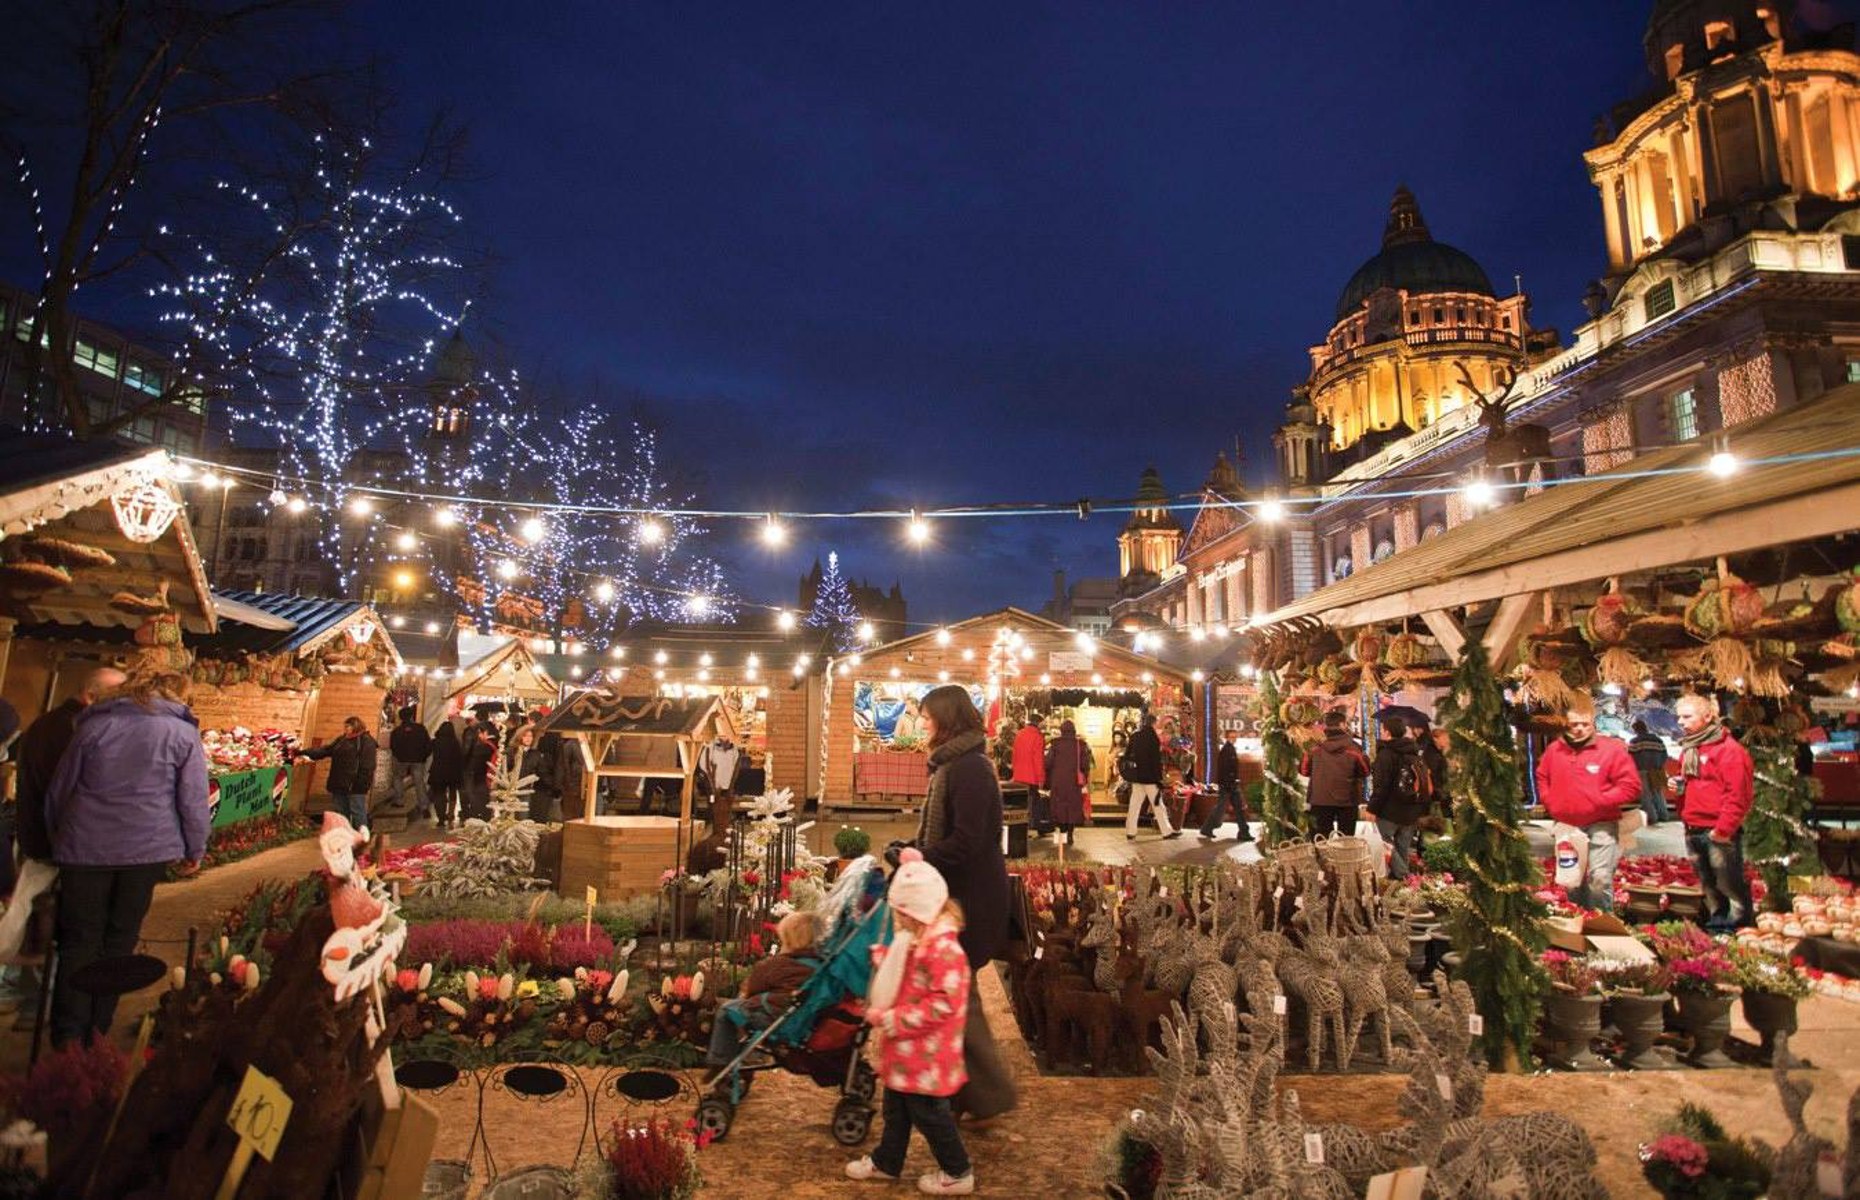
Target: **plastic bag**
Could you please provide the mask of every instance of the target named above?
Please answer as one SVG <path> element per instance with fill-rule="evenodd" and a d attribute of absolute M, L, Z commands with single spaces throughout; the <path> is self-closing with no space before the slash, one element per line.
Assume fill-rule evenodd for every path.
<path fill-rule="evenodd" d="M 1554 853 L 1554 883 L 1566 889 L 1581 886 L 1586 880 L 1588 860 L 1589 838 L 1582 829 L 1558 822 L 1553 827 Z"/>
<path fill-rule="evenodd" d="M 1359 822 L 1357 835 L 1367 844 L 1369 862 L 1376 878 L 1385 878 L 1388 874 L 1388 849 L 1374 820 L 1369 822 Z"/>

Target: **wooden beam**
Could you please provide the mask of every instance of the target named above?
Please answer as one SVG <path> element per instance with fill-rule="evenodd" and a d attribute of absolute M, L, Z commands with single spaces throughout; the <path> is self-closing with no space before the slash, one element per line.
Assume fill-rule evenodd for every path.
<path fill-rule="evenodd" d="M 1501 602 L 1488 627 L 1482 640 L 1494 672 L 1503 671 L 1505 663 L 1517 641 L 1525 622 L 1533 615 L 1536 593 L 1527 592 L 1508 596 Z"/>
<path fill-rule="evenodd" d="M 1555 552 L 1530 561 L 1467 574 L 1344 605 L 1315 614 L 1337 628 L 1396 621 L 1406 616 L 1570 585 L 1772 547 L 1781 541 L 1796 542 L 1851 532 L 1860 526 L 1860 482 L 1686 523 L 1679 513 L 1673 526 Z"/>
<path fill-rule="evenodd" d="M 1460 623 L 1451 613 L 1441 610 L 1421 612 L 1420 618 L 1439 643 L 1450 662 L 1458 662 L 1466 641 L 1466 634 Z"/>

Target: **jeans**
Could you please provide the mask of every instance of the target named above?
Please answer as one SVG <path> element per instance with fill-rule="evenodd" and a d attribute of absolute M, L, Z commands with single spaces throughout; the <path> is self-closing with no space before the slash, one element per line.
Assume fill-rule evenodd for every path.
<path fill-rule="evenodd" d="M 1643 787 L 1641 807 L 1649 826 L 1672 821 L 1673 817 L 1665 798 L 1665 772 L 1661 771 L 1641 772 Z"/>
<path fill-rule="evenodd" d="M 1619 823 L 1611 821 L 1592 824 L 1582 828 L 1588 839 L 1587 871 L 1584 882 L 1569 892 L 1572 902 L 1600 912 L 1612 912 L 1614 908 L 1613 882 L 1619 855 Z"/>
<path fill-rule="evenodd" d="M 1376 817 L 1376 827 L 1384 841 L 1391 849 L 1389 868 L 1389 877 L 1398 880 L 1407 878 L 1412 867 L 1417 828 L 1414 824 L 1399 825 L 1385 818 Z"/>
<path fill-rule="evenodd" d="M 883 1105 L 883 1129 L 880 1141 L 871 1156 L 874 1167 L 888 1175 L 901 1177 L 912 1127 L 922 1132 L 940 1169 L 954 1179 L 971 1173 L 971 1165 L 947 1097 L 915 1095 L 885 1088 Z"/>
<path fill-rule="evenodd" d="M 406 785 L 410 780 L 414 796 L 414 812 L 423 814 L 428 808 L 427 770 L 425 762 L 403 762 L 396 760 L 392 766 L 390 778 L 391 802 L 398 806 L 401 802 Z"/>
<path fill-rule="evenodd" d="M 1722 844 L 1712 841 L 1709 829 L 1688 827 L 1686 831 L 1686 844 L 1693 860 L 1708 911 L 1709 923 L 1739 927 L 1750 924 L 1753 906 L 1745 871 L 1741 832 L 1728 843 Z"/>
<path fill-rule="evenodd" d="M 757 997 L 733 999 L 723 1002 L 713 1021 L 713 1030 L 706 1062 L 712 1066 L 722 1066 L 734 1060 L 741 1052 L 743 1044 L 752 1036 L 772 1023 L 773 1017 Z M 739 1025 L 733 1016 L 742 1013 L 743 1023 Z"/>
<path fill-rule="evenodd" d="M 166 877 L 167 863 L 113 867 L 64 866 L 61 870 L 56 924 L 57 962 L 51 1019 L 51 1039 L 55 1046 L 86 1040 L 94 1034 L 108 1034 L 119 998 L 114 995 L 95 995 L 77 990 L 70 982 L 78 970 L 101 959 L 118 957 L 134 952 L 157 883 Z"/>
<path fill-rule="evenodd" d="M 345 793 L 331 792 L 332 808 L 345 815 L 352 826 L 358 830 L 365 826 L 368 820 L 367 798 L 365 793 Z"/>
<path fill-rule="evenodd" d="M 1160 795 L 1160 784 L 1132 783 L 1126 821 L 1126 834 L 1134 837 L 1140 825 L 1143 806 L 1147 802 L 1153 811 L 1159 830 L 1166 835 L 1174 831 L 1166 806 Z"/>
<path fill-rule="evenodd" d="M 1356 807 L 1315 806 L 1310 809 L 1313 837 L 1335 833 L 1347 836 L 1354 836 L 1357 823 L 1357 811 Z"/>
<path fill-rule="evenodd" d="M 1220 785 L 1217 795 L 1200 829 L 1202 835 L 1212 837 L 1223 821 L 1226 813 L 1230 808 L 1238 825 L 1238 840 L 1246 841 L 1251 839 L 1242 791 L 1237 783 Z"/>

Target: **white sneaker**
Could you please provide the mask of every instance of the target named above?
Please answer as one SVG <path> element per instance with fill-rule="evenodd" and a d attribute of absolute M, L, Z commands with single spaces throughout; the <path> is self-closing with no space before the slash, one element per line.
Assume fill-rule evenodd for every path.
<path fill-rule="evenodd" d="M 964 1195 L 973 1194 L 975 1187 L 975 1180 L 972 1172 L 960 1177 L 952 1177 L 939 1170 L 921 1176 L 919 1180 L 919 1190 L 924 1193 L 935 1195 Z"/>
<path fill-rule="evenodd" d="M 844 1173 L 848 1178 L 859 1181 L 867 1181 L 876 1180 L 886 1182 L 898 1182 L 901 1176 L 888 1174 L 878 1169 L 870 1156 L 865 1156 L 845 1164 Z"/>

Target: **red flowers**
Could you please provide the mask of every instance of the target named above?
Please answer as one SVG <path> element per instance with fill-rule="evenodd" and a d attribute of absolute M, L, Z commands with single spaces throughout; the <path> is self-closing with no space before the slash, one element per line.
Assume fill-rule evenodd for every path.
<path fill-rule="evenodd" d="M 403 968 L 396 973 L 395 980 L 395 985 L 399 990 L 410 993 L 416 991 L 418 987 L 419 971 L 409 968 Z"/>
<path fill-rule="evenodd" d="M 486 976 L 478 979 L 478 998 L 487 1001 L 497 1001 L 500 983 L 498 978 L 493 976 Z"/>
<path fill-rule="evenodd" d="M 1689 1178 L 1700 1178 L 1708 1167 L 1709 1157 L 1705 1147 L 1693 1140 L 1680 1134 L 1664 1134 L 1642 1149 L 1643 1161 L 1663 1163 Z"/>

